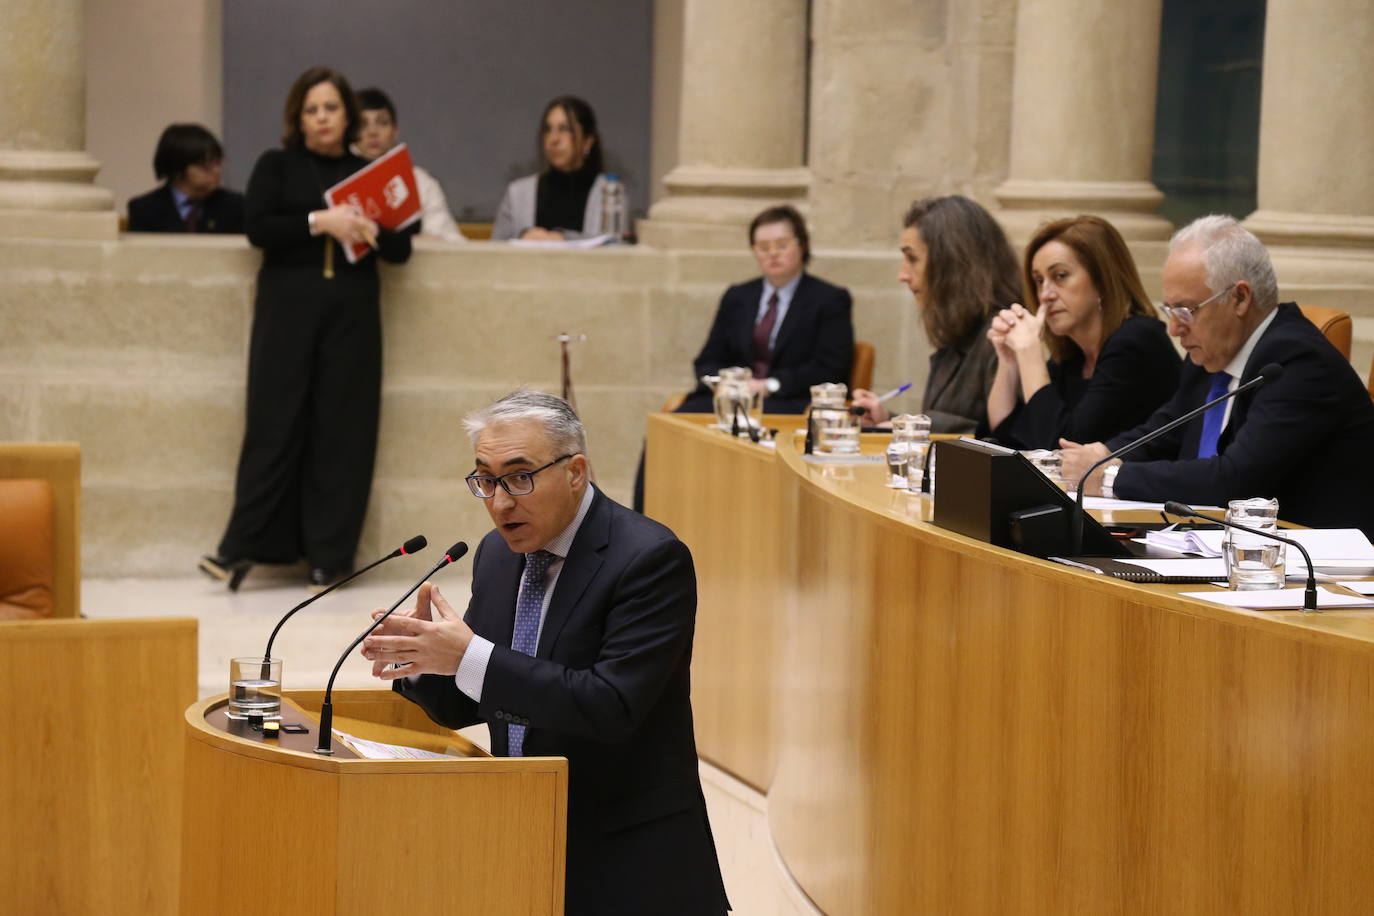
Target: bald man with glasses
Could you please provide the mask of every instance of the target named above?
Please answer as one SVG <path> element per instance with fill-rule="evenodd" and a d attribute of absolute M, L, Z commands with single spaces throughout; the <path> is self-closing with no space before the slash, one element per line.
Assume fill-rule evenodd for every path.
<path fill-rule="evenodd" d="M 466 481 L 496 524 L 475 553 L 471 600 L 462 616 L 432 584 L 421 585 L 414 610 L 390 618 L 362 647 L 375 672 L 446 728 L 488 722 L 497 756 L 566 756 L 570 765 L 565 914 L 569 916 L 620 913 L 708 916 L 729 911 L 698 773 L 689 681 L 697 584 L 690 552 L 668 529 L 611 501 L 590 483 L 583 428 L 566 401 L 540 392 L 518 391 L 468 416 L 466 423 L 475 451 L 475 468 Z"/>
<path fill-rule="evenodd" d="M 1064 474 L 1074 480 L 1105 455 L 1256 377 L 1262 367 L 1275 362 L 1284 370 L 1278 379 L 1209 409 L 1204 415 L 1095 472 L 1085 488 L 1088 494 L 1157 502 L 1171 500 L 1224 507 L 1230 499 L 1276 496 L 1283 519 L 1313 527 L 1357 527 L 1374 537 L 1374 479 L 1368 470 L 1374 451 L 1374 405 L 1355 370 L 1293 303 L 1279 304 L 1277 283 L 1267 250 L 1231 216 L 1202 217 L 1174 234 L 1163 271 L 1164 316 L 1188 357 L 1175 396 L 1140 426 L 1105 442 L 1082 444 L 1062 440 Z"/>

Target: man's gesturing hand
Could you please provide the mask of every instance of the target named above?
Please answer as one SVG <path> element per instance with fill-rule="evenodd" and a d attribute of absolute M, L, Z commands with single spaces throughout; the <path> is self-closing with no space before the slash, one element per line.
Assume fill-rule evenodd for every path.
<path fill-rule="evenodd" d="M 449 604 L 436 586 L 427 582 L 418 589 L 414 610 L 394 613 L 363 642 L 362 655 L 373 662 L 373 675 L 386 680 L 421 674 L 455 674 L 473 634 L 458 612 Z M 374 611 L 374 619 L 385 611 Z M 402 667 L 390 668 L 393 663 Z"/>

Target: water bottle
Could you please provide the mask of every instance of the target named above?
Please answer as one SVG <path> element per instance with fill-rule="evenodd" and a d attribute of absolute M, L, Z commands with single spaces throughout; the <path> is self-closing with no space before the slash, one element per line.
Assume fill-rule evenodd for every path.
<path fill-rule="evenodd" d="M 619 242 L 628 235 L 628 217 L 624 186 L 616 174 L 607 174 L 603 183 L 602 196 L 601 229 L 602 234 L 610 235 L 614 241 Z"/>

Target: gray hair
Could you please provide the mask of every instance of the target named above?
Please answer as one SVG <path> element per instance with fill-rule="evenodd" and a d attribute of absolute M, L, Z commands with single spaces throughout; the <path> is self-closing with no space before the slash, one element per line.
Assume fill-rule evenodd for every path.
<path fill-rule="evenodd" d="M 474 448 L 481 433 L 488 427 L 496 424 L 517 421 L 534 421 L 540 424 L 548 435 L 556 452 L 578 454 L 586 452 L 586 440 L 583 425 L 567 401 L 547 393 L 521 388 L 486 406 L 469 413 L 464 419 L 464 425 Z"/>
<path fill-rule="evenodd" d="M 1278 304 L 1278 285 L 1270 257 L 1264 245 L 1232 216 L 1213 214 L 1199 218 L 1176 232 L 1171 238 L 1168 251 L 1170 255 L 1183 248 L 1194 246 L 1202 248 L 1208 288 L 1215 294 L 1240 281 L 1246 281 L 1252 289 L 1257 309 L 1263 315 Z"/>

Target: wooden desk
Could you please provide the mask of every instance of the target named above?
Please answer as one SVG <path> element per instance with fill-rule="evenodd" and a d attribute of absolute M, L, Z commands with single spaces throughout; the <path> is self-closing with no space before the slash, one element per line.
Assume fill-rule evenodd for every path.
<path fill-rule="evenodd" d="M 653 416 L 649 422 L 649 513 L 673 527 L 693 549 L 701 588 L 693 678 L 701 755 L 768 792 L 770 831 L 786 868 L 826 914 L 949 913 L 1360 913 L 1374 900 L 1374 871 L 1365 866 L 1374 831 L 1374 614 L 1354 611 L 1310 615 L 1239 611 L 1178 596 L 1190 587 L 1127 584 L 1001 550 L 923 522 L 924 500 L 882 487 L 883 467 L 811 466 L 784 437 L 775 454 L 761 452 L 676 418 Z"/>

